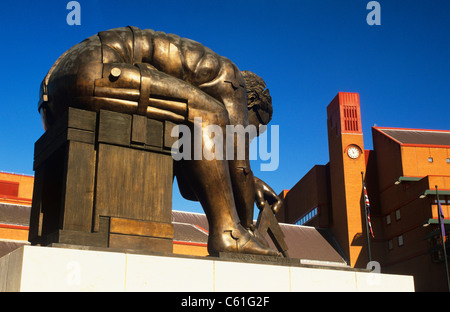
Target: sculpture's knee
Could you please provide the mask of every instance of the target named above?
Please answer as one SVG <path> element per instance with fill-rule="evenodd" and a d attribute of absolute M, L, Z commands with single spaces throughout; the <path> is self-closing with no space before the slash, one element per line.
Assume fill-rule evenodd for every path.
<path fill-rule="evenodd" d="M 93 96 L 95 80 L 102 77 L 102 63 L 100 42 L 94 38 L 89 39 L 73 47 L 65 53 L 56 61 L 44 79 L 41 85 L 39 104 L 39 111 L 41 114 L 45 128 L 50 127 L 66 111 L 69 106 L 78 106 L 73 104 L 82 97 L 86 97 Z"/>
<path fill-rule="evenodd" d="M 85 109 L 89 109 L 89 98 L 94 96 L 94 92 L 95 80 L 102 76 L 102 63 L 86 63 L 78 67 L 76 74 L 61 74 L 56 70 L 48 81 L 44 80 L 41 86 L 39 105 L 39 111 L 42 117 L 44 128 L 49 128 L 58 119 L 64 114 L 68 107 L 76 107 Z"/>
<path fill-rule="evenodd" d="M 201 126 L 203 127 L 211 125 L 216 125 L 225 128 L 225 126 L 229 125 L 230 121 L 228 112 L 223 105 L 214 100 L 205 105 L 200 109 L 190 106 L 189 109 L 189 113 L 188 122 L 193 124 L 200 125 L 199 123 L 201 120 Z"/>

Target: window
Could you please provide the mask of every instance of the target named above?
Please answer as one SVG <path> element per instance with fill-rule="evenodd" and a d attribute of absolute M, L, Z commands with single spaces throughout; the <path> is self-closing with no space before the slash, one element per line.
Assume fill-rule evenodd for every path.
<path fill-rule="evenodd" d="M 391 219 L 390 215 L 387 215 L 386 218 L 386 223 L 387 225 L 391 224 Z"/>
<path fill-rule="evenodd" d="M 429 157 L 428 160 L 428 162 L 432 163 L 433 161 L 433 157 Z"/>
<path fill-rule="evenodd" d="M 395 214 L 396 220 L 400 220 L 401 216 L 400 211 L 400 209 L 399 209 L 395 211 Z"/>
<path fill-rule="evenodd" d="M 0 196 L 17 197 L 18 195 L 19 185 L 20 184 L 16 182 L 0 181 Z"/>
<path fill-rule="evenodd" d="M 399 235 L 401 236 L 398 236 L 398 244 L 399 246 L 403 246 L 404 242 L 403 244 L 403 235 Z"/>
<path fill-rule="evenodd" d="M 445 260 L 442 245 L 442 241 L 440 236 L 439 234 L 432 237 L 429 240 L 431 247 L 428 252 L 430 252 L 432 257 L 432 261 L 436 263 L 441 263 Z M 448 248 L 447 249 L 447 255 L 450 256 L 450 252 Z"/>
<path fill-rule="evenodd" d="M 349 131 L 358 132 L 359 130 L 358 119 L 357 106 L 346 105 L 345 104 L 343 114 L 344 112 L 344 123 L 345 131 Z"/>
<path fill-rule="evenodd" d="M 450 158 L 446 158 L 446 161 L 449 165 L 450 163 Z"/>
<path fill-rule="evenodd" d="M 446 195 L 442 196 L 442 195 L 440 196 L 439 197 L 439 201 L 441 205 L 443 205 L 447 204 L 448 196 L 444 196 Z M 435 196 L 432 201 L 433 204 L 437 204 L 437 199 Z"/>
<path fill-rule="evenodd" d="M 318 207 L 315 207 L 301 218 L 297 221 L 294 223 L 297 225 L 303 225 L 308 222 L 313 218 L 317 216 L 318 214 Z"/>
<path fill-rule="evenodd" d="M 391 250 L 393 249 L 393 241 L 391 238 L 388 242 L 388 249 Z"/>

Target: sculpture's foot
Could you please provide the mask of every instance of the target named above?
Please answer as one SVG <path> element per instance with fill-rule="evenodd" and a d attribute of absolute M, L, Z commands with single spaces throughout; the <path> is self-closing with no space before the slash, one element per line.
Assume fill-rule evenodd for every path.
<path fill-rule="evenodd" d="M 268 242 L 264 236 L 263 236 L 261 232 L 257 231 L 259 230 L 255 228 L 249 230 L 250 232 L 263 246 L 270 247 L 269 243 Z"/>
<path fill-rule="evenodd" d="M 208 250 L 211 255 L 216 256 L 221 252 L 225 252 L 272 256 L 280 256 L 280 253 L 268 246 L 266 246 L 258 239 L 240 225 L 236 229 L 224 231 L 215 235 L 210 235 L 208 241 Z"/>
<path fill-rule="evenodd" d="M 260 231 L 252 224 L 251 224 L 244 228 L 248 231 L 248 232 L 258 240 L 263 246 L 270 247 L 269 243 L 267 241 Z"/>

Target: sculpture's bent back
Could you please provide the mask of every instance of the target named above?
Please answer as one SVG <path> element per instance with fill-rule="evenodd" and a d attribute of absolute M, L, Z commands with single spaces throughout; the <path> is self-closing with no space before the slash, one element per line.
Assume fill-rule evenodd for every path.
<path fill-rule="evenodd" d="M 233 63 L 197 42 L 174 35 L 147 29 L 143 30 L 133 27 L 125 27 L 100 32 L 76 45 L 63 54 L 52 67 L 41 84 L 38 108 L 42 118 L 44 128 L 48 129 L 62 114 L 69 106 L 84 109 L 97 111 L 101 108 L 125 113 L 146 115 L 152 118 L 177 122 L 184 122 L 188 116 L 187 107 L 182 103 L 194 99 L 186 94 L 194 90 L 179 90 L 175 92 L 158 87 L 158 81 L 171 79 L 175 89 L 179 85 L 175 80 L 181 80 L 207 93 L 211 85 L 232 67 L 237 76 L 230 82 L 234 86 L 247 84 L 249 122 L 256 125 L 266 124 L 270 121 L 272 114 L 271 98 L 263 80 L 251 72 L 240 72 Z M 220 101 L 213 91 L 208 94 Z M 211 99 L 199 99 L 194 97 L 196 101 L 208 101 Z"/>

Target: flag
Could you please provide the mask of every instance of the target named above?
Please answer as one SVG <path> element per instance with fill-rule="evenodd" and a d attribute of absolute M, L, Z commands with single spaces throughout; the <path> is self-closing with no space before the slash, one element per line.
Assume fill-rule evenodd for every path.
<path fill-rule="evenodd" d="M 444 243 L 446 242 L 446 238 L 444 222 L 444 216 L 442 208 L 440 202 L 438 193 L 436 188 L 436 194 L 437 198 L 436 198 L 438 206 L 438 218 L 441 230 L 441 234 L 443 242 Z"/>
<path fill-rule="evenodd" d="M 367 215 L 367 220 L 370 232 L 373 238 L 374 238 L 374 236 L 371 223 L 370 212 L 370 204 L 365 185 L 364 186 L 364 198 Z"/>

